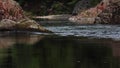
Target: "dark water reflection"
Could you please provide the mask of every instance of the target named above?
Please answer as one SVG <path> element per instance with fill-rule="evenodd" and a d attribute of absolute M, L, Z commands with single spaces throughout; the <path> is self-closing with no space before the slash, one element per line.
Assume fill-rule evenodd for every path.
<path fill-rule="evenodd" d="M 49 36 L 27 35 L 25 36 L 6 36 L 0 37 L 0 68 L 120 68 L 120 41 L 115 41 L 111 39 L 92 39 L 80 37 L 76 37 L 68 36 L 64 37 L 58 36 Z"/>

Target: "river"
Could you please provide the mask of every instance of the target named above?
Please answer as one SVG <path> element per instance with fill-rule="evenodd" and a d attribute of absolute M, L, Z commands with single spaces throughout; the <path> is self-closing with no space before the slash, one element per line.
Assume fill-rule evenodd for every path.
<path fill-rule="evenodd" d="M 57 23 L 47 22 L 42 22 L 40 23 L 48 29 L 54 32 L 55 33 L 41 33 L 37 32 L 31 33 L 24 33 L 18 34 L 20 33 L 15 34 L 11 33 L 8 34 L 7 32 L 3 33 L 0 33 L 0 68 L 120 68 L 120 26 L 118 25 L 99 25 L 101 24 L 93 25 L 78 25 L 72 24 L 68 22 L 58 22 L 54 21 Z"/>

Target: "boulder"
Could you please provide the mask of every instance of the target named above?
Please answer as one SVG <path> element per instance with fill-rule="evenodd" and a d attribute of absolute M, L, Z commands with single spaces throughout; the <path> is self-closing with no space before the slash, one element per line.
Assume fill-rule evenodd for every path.
<path fill-rule="evenodd" d="M 69 18 L 69 19 L 71 22 L 75 22 L 79 24 L 94 24 L 96 18 L 99 13 L 101 13 L 105 5 L 101 4 L 103 3 L 101 2 L 96 6 L 91 6 L 91 1 L 92 3 L 92 0 L 89 0 L 85 1 L 85 3 L 88 3 L 86 4 L 90 5 L 89 7 L 85 4 L 85 7 L 80 6 L 83 7 L 76 13 L 78 14 Z M 78 1 L 79 4 L 83 4 L 84 2 L 83 0 L 81 0 L 80 3 Z M 98 8 L 99 6 L 99 10 Z M 102 7 L 102 8 L 101 9 L 101 7 Z"/>
<path fill-rule="evenodd" d="M 6 19 L 4 19 L 0 21 L 0 30 L 3 31 L 28 31 L 37 32 L 35 31 L 40 32 L 52 32 L 44 28 L 37 23 L 36 22 L 36 21 L 28 19 L 26 19 L 16 22 L 12 20 Z"/>
<path fill-rule="evenodd" d="M 116 2 L 110 4 L 110 5 L 107 6 L 107 8 L 105 8 L 105 10 L 101 13 L 98 15 L 99 20 L 102 20 L 98 22 L 97 18 L 95 22 L 101 23 L 104 24 L 120 24 L 120 1 L 116 1 L 118 2 L 114 1 Z"/>
<path fill-rule="evenodd" d="M 8 19 L 16 21 L 18 21 L 22 19 L 26 18 L 26 15 L 25 17 L 24 12 L 20 6 L 16 1 L 12 0 L 0 0 L 0 20 L 4 19 Z"/>
<path fill-rule="evenodd" d="M 35 21 L 30 19 L 26 16 L 25 16 L 24 12 L 20 6 L 16 1 L 12 0 L 0 0 L 0 31 L 31 31 L 46 32 L 52 32 L 44 28 L 39 24 Z"/>
<path fill-rule="evenodd" d="M 24 30 L 27 31 L 25 30 L 30 31 L 45 32 L 52 32 L 48 30 L 43 27 L 35 21 L 33 20 L 27 19 L 23 19 L 25 20 L 22 20 L 18 22 L 17 23 L 15 27 L 17 30 Z"/>
<path fill-rule="evenodd" d="M 76 23 L 74 22 L 81 24 L 92 24 L 96 23 L 103 24 L 120 24 L 120 0 L 102 0 L 100 3 L 93 7 L 89 8 L 85 10 L 81 10 L 77 15 L 74 15 L 69 18 L 70 21 Z"/>
<path fill-rule="evenodd" d="M 8 19 L 2 19 L 0 22 L 0 29 L 13 29 L 13 26 L 17 25 L 16 24 L 16 22 Z"/>
<path fill-rule="evenodd" d="M 94 24 L 96 18 L 98 14 L 97 11 L 96 7 L 92 8 L 91 8 L 87 10 L 83 11 L 79 14 L 71 17 L 70 16 L 69 21 L 79 24 Z M 100 10 L 100 12 L 101 12 L 101 11 Z"/>

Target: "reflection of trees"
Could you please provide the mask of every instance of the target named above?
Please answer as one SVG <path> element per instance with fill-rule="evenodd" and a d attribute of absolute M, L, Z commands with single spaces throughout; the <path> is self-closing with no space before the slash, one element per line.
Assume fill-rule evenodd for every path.
<path fill-rule="evenodd" d="M 112 55 L 112 51 L 111 47 L 110 47 L 106 45 L 110 45 L 110 43 L 107 43 L 111 40 L 107 40 L 105 41 L 107 42 L 103 42 L 106 40 L 100 40 L 95 39 L 95 40 L 84 38 L 74 38 L 60 37 L 47 37 L 40 40 L 40 41 L 35 44 L 32 45 L 34 46 L 29 46 L 29 44 L 25 44 L 17 43 L 11 48 L 7 51 L 10 54 L 7 56 L 3 56 L 4 58 L 0 64 L 1 65 L 5 65 L 4 61 L 8 60 L 12 64 L 8 64 L 12 66 L 11 68 L 119 68 L 120 66 L 120 58 L 116 58 Z M 4 66 L 2 67 L 0 67 L 1 68 L 5 68 Z"/>

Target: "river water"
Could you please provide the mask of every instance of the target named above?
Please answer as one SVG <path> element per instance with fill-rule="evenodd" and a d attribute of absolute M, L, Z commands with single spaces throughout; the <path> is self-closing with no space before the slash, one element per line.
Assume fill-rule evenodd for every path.
<path fill-rule="evenodd" d="M 120 26 L 118 25 L 99 25 L 101 24 L 93 25 L 75 25 L 68 22 L 58 22 L 54 23 L 50 22 L 42 22 L 41 24 L 47 28 L 48 29 L 54 32 L 55 33 L 39 33 L 39 32 L 19 34 L 20 33 L 15 34 L 11 33 L 12 34 L 6 32 L 4 33 L 0 33 L 0 68 L 120 68 Z"/>

